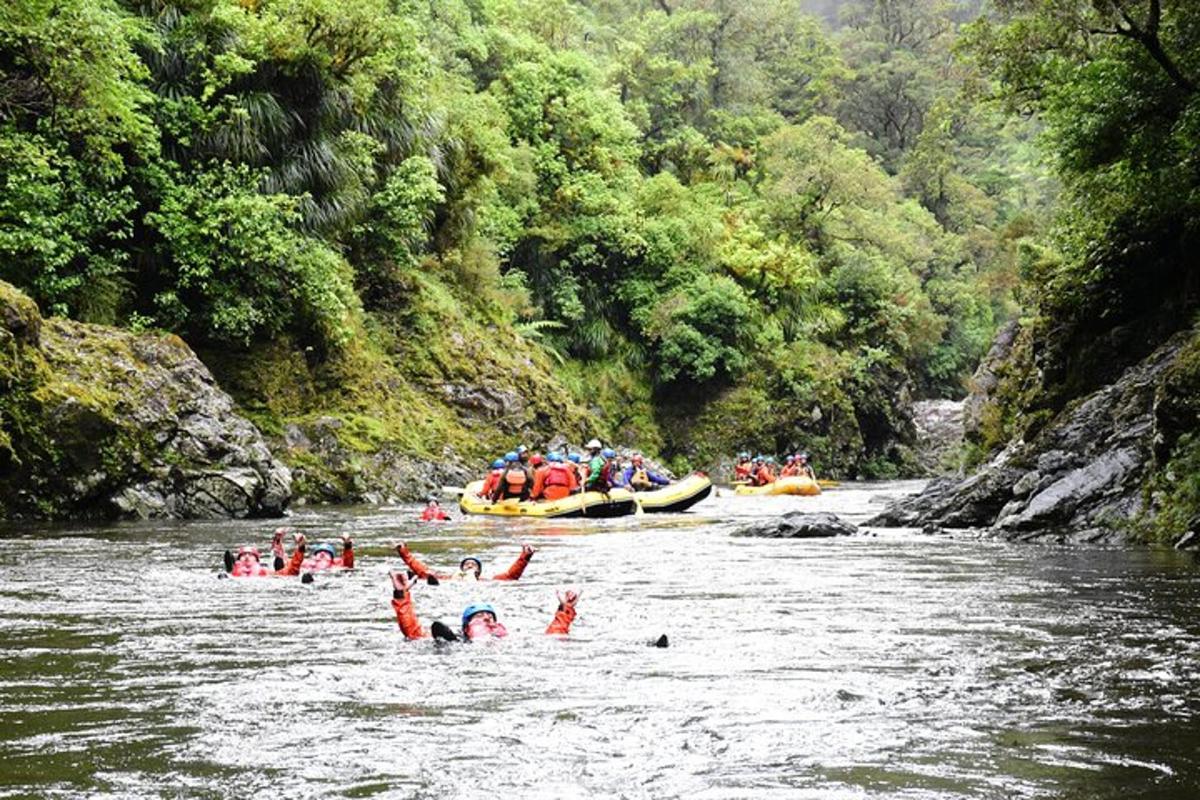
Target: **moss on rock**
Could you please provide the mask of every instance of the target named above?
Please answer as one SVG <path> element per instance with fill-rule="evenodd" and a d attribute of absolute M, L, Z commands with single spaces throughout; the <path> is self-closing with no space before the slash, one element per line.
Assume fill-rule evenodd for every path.
<path fill-rule="evenodd" d="M 0 284 L 0 319 L 4 319 L 0 349 L 0 512 L 7 516 L 58 517 L 99 516 L 219 516 L 282 512 L 289 496 L 290 477 L 283 466 L 273 460 L 254 427 L 232 413 L 232 403 L 184 343 L 176 335 L 134 334 L 100 326 L 39 317 L 32 302 L 6 284 Z"/>

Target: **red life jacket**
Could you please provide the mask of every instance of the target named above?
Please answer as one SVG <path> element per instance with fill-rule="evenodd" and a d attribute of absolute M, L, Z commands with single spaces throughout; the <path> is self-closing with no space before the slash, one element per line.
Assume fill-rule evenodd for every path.
<path fill-rule="evenodd" d="M 270 575 L 273 572 L 260 563 L 256 562 L 249 564 L 240 561 L 236 561 L 230 574 L 233 577 L 257 577 Z"/>
<path fill-rule="evenodd" d="M 519 492 L 523 490 L 528 480 L 528 476 L 524 469 L 517 467 L 510 467 L 505 472 L 503 478 L 509 492 Z"/>
<path fill-rule="evenodd" d="M 565 464 L 555 463 L 551 465 L 545 479 L 545 486 L 562 486 L 569 487 L 572 485 L 571 474 L 572 468 Z"/>

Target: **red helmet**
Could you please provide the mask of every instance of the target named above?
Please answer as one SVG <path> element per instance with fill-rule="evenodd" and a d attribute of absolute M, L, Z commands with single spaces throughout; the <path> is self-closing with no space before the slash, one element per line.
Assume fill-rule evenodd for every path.
<path fill-rule="evenodd" d="M 543 464 L 543 459 L 540 454 L 536 454 L 530 457 L 530 461 L 531 465 L 537 466 Z"/>
<path fill-rule="evenodd" d="M 240 548 L 237 554 L 239 558 L 243 555 L 250 554 L 256 559 L 260 559 L 261 554 L 257 547 L 246 546 L 241 548 Z"/>

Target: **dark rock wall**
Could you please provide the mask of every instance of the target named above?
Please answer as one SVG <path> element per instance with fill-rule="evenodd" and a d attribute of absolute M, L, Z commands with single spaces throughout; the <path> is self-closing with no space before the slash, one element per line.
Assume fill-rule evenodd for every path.
<path fill-rule="evenodd" d="M 900 502 L 869 522 L 876 525 L 926 526 L 988 528 L 1014 538 L 1054 537 L 1064 539 L 1096 541 L 1124 541 L 1134 534 L 1134 521 L 1144 509 L 1144 486 L 1155 465 L 1156 420 L 1162 397 L 1182 357 L 1190 352 L 1191 333 L 1177 334 L 1113 382 L 1070 404 L 1030 440 L 1016 439 L 967 479 L 936 481 L 922 495 Z"/>

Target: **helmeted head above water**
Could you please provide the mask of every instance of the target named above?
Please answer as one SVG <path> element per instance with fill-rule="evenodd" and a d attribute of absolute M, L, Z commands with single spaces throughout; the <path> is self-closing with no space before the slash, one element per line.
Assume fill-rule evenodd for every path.
<path fill-rule="evenodd" d="M 470 572 L 474 574 L 477 579 L 480 575 L 482 570 L 482 564 L 481 560 L 475 557 L 465 557 L 460 563 L 460 571 L 464 573 Z"/>
<path fill-rule="evenodd" d="M 494 619 L 496 615 L 494 607 L 488 603 L 473 603 L 464 609 L 461 619 L 462 627 L 465 632 L 472 618 L 479 613 L 490 613 Z"/>
<path fill-rule="evenodd" d="M 251 546 L 244 546 L 239 549 L 237 555 L 239 559 L 245 556 L 251 557 L 256 561 L 262 556 L 258 548 Z"/>
<path fill-rule="evenodd" d="M 314 556 L 321 553 L 327 553 L 331 559 L 335 557 L 336 553 L 334 546 L 329 543 L 321 543 L 316 545 L 312 548 L 311 553 Z"/>

